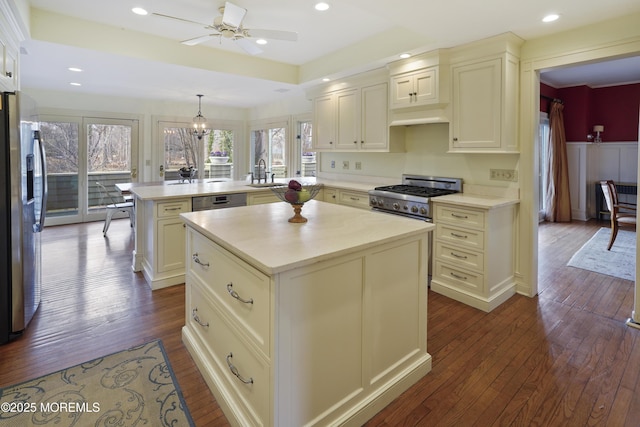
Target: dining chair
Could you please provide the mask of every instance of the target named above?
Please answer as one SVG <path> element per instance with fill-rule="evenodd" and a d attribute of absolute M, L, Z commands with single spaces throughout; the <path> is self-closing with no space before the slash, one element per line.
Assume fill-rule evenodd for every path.
<path fill-rule="evenodd" d="M 604 180 L 600 182 L 611 220 L 611 236 L 608 245 L 607 250 L 611 249 L 617 236 L 618 230 L 620 226 L 636 227 L 636 204 L 624 203 L 619 202 L 617 190 L 614 181 L 610 180 Z"/>
<path fill-rule="evenodd" d="M 131 201 L 125 201 L 120 194 L 109 192 L 103 184 L 99 182 L 94 182 L 100 191 L 101 203 L 106 200 L 108 204 L 106 206 L 106 214 L 105 223 L 103 229 L 103 236 L 106 236 L 111 221 L 114 214 L 118 212 L 128 213 L 131 227 L 134 227 L 135 215 L 134 203 Z"/>

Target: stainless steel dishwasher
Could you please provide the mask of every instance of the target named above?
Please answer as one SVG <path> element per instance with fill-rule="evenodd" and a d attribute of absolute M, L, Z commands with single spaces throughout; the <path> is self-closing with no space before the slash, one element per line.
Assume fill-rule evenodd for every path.
<path fill-rule="evenodd" d="M 246 193 L 234 193 L 230 194 L 226 194 L 202 196 L 192 197 L 192 211 L 199 211 L 244 206 L 247 204 L 246 197 Z"/>

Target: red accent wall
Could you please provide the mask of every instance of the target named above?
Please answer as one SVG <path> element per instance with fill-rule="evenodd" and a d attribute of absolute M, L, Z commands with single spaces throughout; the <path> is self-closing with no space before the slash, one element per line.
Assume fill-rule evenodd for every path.
<path fill-rule="evenodd" d="M 603 142 L 613 142 L 638 141 L 640 105 L 640 84 L 633 84 L 600 88 L 591 88 L 587 86 L 579 86 L 557 89 L 541 83 L 540 94 L 563 100 L 564 104 L 564 117 L 566 138 L 568 142 L 585 142 L 589 133 L 593 134 L 593 125 L 604 125 L 604 131 L 601 135 Z M 549 112 L 549 101 L 541 97 L 539 110 Z"/>

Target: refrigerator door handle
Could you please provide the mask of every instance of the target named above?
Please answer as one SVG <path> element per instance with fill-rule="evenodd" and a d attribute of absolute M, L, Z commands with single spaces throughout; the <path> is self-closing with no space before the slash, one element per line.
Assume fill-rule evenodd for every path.
<path fill-rule="evenodd" d="M 42 176 L 42 189 L 40 209 L 40 217 L 36 219 L 36 223 L 34 225 L 34 232 L 40 232 L 43 230 L 46 216 L 46 205 L 48 196 L 47 175 L 46 152 L 45 154 L 44 144 L 42 140 L 40 130 L 34 130 L 34 142 L 37 141 L 37 147 L 40 157 L 40 161 Z"/>

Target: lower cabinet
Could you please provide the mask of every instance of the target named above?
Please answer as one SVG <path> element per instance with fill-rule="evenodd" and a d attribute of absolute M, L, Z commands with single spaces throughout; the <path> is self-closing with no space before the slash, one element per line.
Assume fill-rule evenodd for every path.
<path fill-rule="evenodd" d="M 324 196 L 323 200 L 330 203 L 334 203 L 365 209 L 370 209 L 369 202 L 369 197 L 367 192 L 354 190 L 347 190 L 329 187 L 324 187 Z"/>
<path fill-rule="evenodd" d="M 514 261 L 515 204 L 488 209 L 472 208 L 441 202 L 433 198 L 435 231 L 434 240 L 434 265 L 431 283 L 431 290 L 484 311 L 489 312 L 515 294 Z"/>
<path fill-rule="evenodd" d="M 431 369 L 431 357 L 426 351 L 426 235 L 414 236 L 370 249 L 270 275 L 263 273 L 193 229 L 187 226 L 186 322 L 182 339 L 230 423 L 239 426 L 311 426 L 344 425 L 360 426 Z"/>

